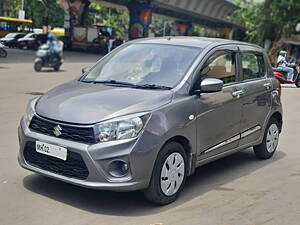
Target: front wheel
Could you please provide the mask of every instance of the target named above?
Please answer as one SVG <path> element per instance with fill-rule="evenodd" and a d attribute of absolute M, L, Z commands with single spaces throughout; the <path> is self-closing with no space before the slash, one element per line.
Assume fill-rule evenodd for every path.
<path fill-rule="evenodd" d="M 7 57 L 7 51 L 4 49 L 0 49 L 0 57 Z"/>
<path fill-rule="evenodd" d="M 35 62 L 34 66 L 34 70 L 37 72 L 40 72 L 42 68 L 42 62 L 38 61 L 39 62 Z"/>
<path fill-rule="evenodd" d="M 279 128 L 278 121 L 274 118 L 272 117 L 269 122 L 265 131 L 263 141 L 260 145 L 254 146 L 254 152 L 257 158 L 260 159 L 268 159 L 272 157 L 275 152 L 276 151 L 279 139 Z"/>
<path fill-rule="evenodd" d="M 159 153 L 153 170 L 151 180 L 148 188 L 144 192 L 146 198 L 150 201 L 157 204 L 162 205 L 166 205 L 175 201 L 178 195 L 183 188 L 186 179 L 187 169 L 187 158 L 186 153 L 183 147 L 179 143 L 175 142 L 170 142 L 165 145 Z"/>

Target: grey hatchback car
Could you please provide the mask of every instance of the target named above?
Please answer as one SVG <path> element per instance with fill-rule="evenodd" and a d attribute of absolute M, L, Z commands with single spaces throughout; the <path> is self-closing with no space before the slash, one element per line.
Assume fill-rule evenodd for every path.
<path fill-rule="evenodd" d="M 58 86 L 42 96 L 29 101 L 26 114 L 20 122 L 19 133 L 20 152 L 18 158 L 20 165 L 24 168 L 55 179 L 88 188 L 121 191 L 143 190 L 147 199 L 161 205 L 173 202 L 183 188 L 187 176 L 192 175 L 197 167 L 247 148 L 252 147 L 257 158 L 266 159 L 271 158 L 277 147 L 282 125 L 282 109 L 280 97 L 281 92 L 280 85 L 273 76 L 272 69 L 263 49 L 255 45 L 229 40 L 191 37 L 162 38 L 142 39 L 126 43 L 101 59 L 92 67 L 85 70 L 79 78 Z"/>

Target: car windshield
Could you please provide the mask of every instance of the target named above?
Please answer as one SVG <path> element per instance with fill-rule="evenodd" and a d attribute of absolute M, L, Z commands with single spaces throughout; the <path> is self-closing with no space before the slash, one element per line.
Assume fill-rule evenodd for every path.
<path fill-rule="evenodd" d="M 6 35 L 5 38 L 13 38 L 18 34 L 16 33 L 10 33 Z"/>
<path fill-rule="evenodd" d="M 182 46 L 155 44 L 131 44 L 116 50 L 102 60 L 91 70 L 88 73 L 82 80 L 85 82 L 107 82 L 111 81 L 116 84 L 125 83 L 129 84 L 149 87 L 150 85 L 173 88 L 179 83 L 197 56 L 201 52 L 201 48 L 194 48 Z"/>
<path fill-rule="evenodd" d="M 30 38 L 35 34 L 33 33 L 29 33 L 25 35 L 24 38 Z"/>

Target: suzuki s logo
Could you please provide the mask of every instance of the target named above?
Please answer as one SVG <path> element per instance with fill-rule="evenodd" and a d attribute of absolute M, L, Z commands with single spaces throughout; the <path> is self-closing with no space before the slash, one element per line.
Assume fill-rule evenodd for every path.
<path fill-rule="evenodd" d="M 57 137 L 61 135 L 62 134 L 61 130 L 62 132 L 62 129 L 60 125 L 58 125 L 54 127 L 54 131 L 53 132 Z"/>

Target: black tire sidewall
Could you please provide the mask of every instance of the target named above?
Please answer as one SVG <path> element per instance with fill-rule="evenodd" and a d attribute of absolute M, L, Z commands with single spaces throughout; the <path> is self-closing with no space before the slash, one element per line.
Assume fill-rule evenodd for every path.
<path fill-rule="evenodd" d="M 268 152 L 267 147 L 267 136 L 269 129 L 272 124 L 275 124 L 277 127 L 279 132 L 279 126 L 278 122 L 275 118 L 271 117 L 269 121 L 267 126 L 265 130 L 263 141 L 260 145 L 254 147 L 254 151 L 257 158 L 262 159 L 268 159 L 272 157 L 276 150 L 278 146 L 278 144 L 273 152 Z"/>
<path fill-rule="evenodd" d="M 40 62 L 38 62 L 34 64 L 34 68 L 36 72 L 40 72 L 42 68 L 42 63 Z"/>
<path fill-rule="evenodd" d="M 6 50 L 2 49 L 0 49 L 0 56 L 5 58 L 6 56 L 7 58 L 7 54 Z"/>
<path fill-rule="evenodd" d="M 182 145 L 176 142 L 169 142 L 162 148 L 157 157 L 154 168 L 152 174 L 151 180 L 148 188 L 145 194 L 148 199 L 153 202 L 161 205 L 165 205 L 170 203 L 176 200 L 176 199 L 183 188 L 186 180 L 187 168 L 188 168 L 187 155 Z M 168 156 L 175 152 L 180 154 L 183 157 L 185 165 L 185 172 L 182 184 L 181 185 L 177 192 L 171 196 L 166 196 L 161 189 L 160 181 L 161 175 L 161 171 L 164 163 Z M 149 195 L 151 195 L 150 199 Z"/>
<path fill-rule="evenodd" d="M 295 82 L 296 87 L 298 87 L 299 89 L 300 85 L 300 74 L 298 74 L 298 76 Z"/>

